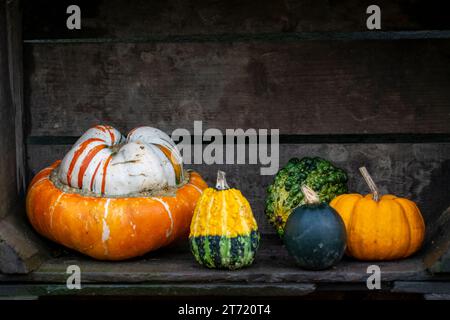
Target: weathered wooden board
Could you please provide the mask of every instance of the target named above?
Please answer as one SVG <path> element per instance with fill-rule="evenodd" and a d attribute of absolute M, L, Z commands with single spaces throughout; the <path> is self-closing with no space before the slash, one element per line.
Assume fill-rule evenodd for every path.
<path fill-rule="evenodd" d="M 392 290 L 394 292 L 409 292 L 429 294 L 439 294 L 446 295 L 450 294 L 450 282 L 448 281 L 443 282 L 437 281 L 431 282 L 409 281 L 396 281 Z"/>
<path fill-rule="evenodd" d="M 315 288 L 315 284 L 305 283 L 293 283 L 286 284 L 282 283 L 274 284 L 231 284 L 227 283 L 221 284 L 212 284 L 207 283 L 197 284 L 151 284 L 141 283 L 113 284 L 102 283 L 104 284 L 92 284 L 82 285 L 81 290 L 69 290 L 65 284 L 2 284 L 0 287 L 0 299 L 11 298 L 32 300 L 41 297 L 70 296 L 72 297 L 81 296 L 129 296 L 137 297 L 141 296 L 150 297 L 180 296 L 184 297 L 191 296 L 200 296 L 205 297 L 218 296 L 222 297 L 231 296 L 247 297 L 288 296 L 303 296 L 314 292 Z"/>
<path fill-rule="evenodd" d="M 424 294 L 424 299 L 427 300 L 450 300 L 450 294 L 436 294 L 432 293 L 430 294 Z"/>
<path fill-rule="evenodd" d="M 430 228 L 433 229 L 433 223 L 450 204 L 450 192 L 448 182 L 450 178 L 450 144 L 446 143 L 440 144 L 309 144 L 301 145 L 285 144 L 279 146 L 279 166 L 283 166 L 291 157 L 318 156 L 328 159 L 349 173 L 349 190 L 363 193 L 370 192 L 358 172 L 360 166 L 365 165 L 373 176 L 382 192 L 388 192 L 407 197 L 417 201 Z M 200 172 L 209 184 L 213 186 L 216 176 L 217 169 L 225 170 L 230 185 L 240 188 L 245 196 L 247 196 L 252 206 L 262 232 L 273 232 L 272 227 L 267 223 L 264 213 L 264 203 L 266 195 L 266 187 L 273 181 L 273 176 L 260 176 L 261 164 L 251 165 L 240 165 L 236 164 L 222 165 L 217 164 L 209 165 L 202 164 L 187 166 Z M 42 168 L 63 157 L 70 147 L 69 145 L 59 146 L 28 145 L 28 161 L 31 175 L 35 174 Z"/>
<path fill-rule="evenodd" d="M 9 66 L 8 51 L 8 34 L 6 8 L 6 4 L 3 0 L 0 4 L 0 219 L 15 209 L 17 199 L 16 170 L 16 153 L 14 120 L 15 114 L 11 94 Z"/>
<path fill-rule="evenodd" d="M 28 273 L 38 268 L 43 261 L 49 258 L 47 249 L 42 240 L 32 229 L 25 216 L 24 210 L 18 209 L 6 217 L 0 220 L 0 272 L 7 274 L 19 274 Z M 16 203 L 16 207 L 23 206 L 23 204 Z"/>
<path fill-rule="evenodd" d="M 12 104 L 14 112 L 14 118 L 16 150 L 16 174 L 17 188 L 19 195 L 23 195 L 25 188 L 25 169 L 24 130 L 23 125 L 25 121 L 25 115 L 23 101 L 23 58 L 22 54 L 23 50 L 22 43 L 22 16 L 20 0 L 11 0 L 7 2 L 7 17 L 8 49 L 10 77 L 10 85 Z"/>
<path fill-rule="evenodd" d="M 433 229 L 435 230 L 430 230 L 434 236 L 432 242 L 431 240 L 426 249 L 426 254 L 424 258 L 424 263 L 428 270 L 434 273 L 450 273 L 450 207 L 437 217 L 433 223 Z"/>
<path fill-rule="evenodd" d="M 346 258 L 335 267 L 320 272 L 303 270 L 297 267 L 283 246 L 281 240 L 273 236 L 262 236 L 262 242 L 253 265 L 238 271 L 218 270 L 211 270 L 199 265 L 190 252 L 186 243 L 152 252 L 141 258 L 119 262 L 101 262 L 73 253 L 49 260 L 33 273 L 22 276 L 0 276 L 0 283 L 33 282 L 62 284 L 66 283 L 68 275 L 66 271 L 69 265 L 77 265 L 81 268 L 82 284 L 97 283 L 139 283 L 144 282 L 148 284 L 178 284 L 182 283 L 219 285 L 224 284 L 237 284 L 247 283 L 251 285 L 264 284 L 268 285 L 302 283 L 366 283 L 368 277 L 367 268 L 374 262 L 360 262 Z M 382 262 L 378 263 L 382 271 L 383 290 L 387 283 L 395 280 L 412 281 L 431 280 L 430 274 L 425 273 L 420 257 L 416 256 L 408 259 L 390 262 Z M 444 280 L 450 278 L 440 277 Z"/>
<path fill-rule="evenodd" d="M 20 14 L 17 1 L 0 1 L 0 272 L 9 273 L 26 273 L 38 267 L 44 258 L 45 254 L 39 240 L 25 221 L 23 199 L 19 196 L 24 187 L 24 171 L 25 165 L 24 160 L 21 119 L 20 119 L 22 108 L 21 98 L 22 78 L 20 56 L 21 50 L 20 31 L 20 20 L 15 20 Z"/>
<path fill-rule="evenodd" d="M 413 40 L 405 41 L 311 42 L 291 44 L 244 43 L 234 44 L 109 44 L 25 45 L 25 72 L 26 84 L 25 101 L 30 114 L 29 133 L 34 136 L 47 135 L 79 135 L 89 126 L 100 123 L 107 123 L 125 131 L 143 124 L 158 127 L 169 132 L 176 128 L 192 129 L 194 120 L 202 120 L 204 128 L 279 128 L 281 134 L 409 133 L 450 133 L 450 75 L 450 42 L 441 40 Z"/>
<path fill-rule="evenodd" d="M 95 37 L 112 38 L 127 38 L 146 37 L 150 35 L 185 34 L 207 34 L 297 32 L 366 31 L 366 8 L 374 2 L 367 0 L 362 1 L 350 0 L 341 1 L 311 0 L 284 1 L 266 0 L 255 2 L 250 0 L 238 1 L 206 1 L 160 0 L 156 1 L 134 0 L 129 4 L 122 0 L 103 1 L 95 0 L 33 1 L 29 0 L 24 2 L 25 30 L 25 39 L 62 38 L 91 38 Z M 382 30 L 441 30 L 450 29 L 450 24 L 446 14 L 449 5 L 444 1 L 425 2 L 416 0 L 398 1 L 381 0 L 375 3 L 380 6 L 382 15 Z M 66 8 L 72 4 L 79 4 L 82 14 L 82 30 L 67 30 L 66 25 Z"/>

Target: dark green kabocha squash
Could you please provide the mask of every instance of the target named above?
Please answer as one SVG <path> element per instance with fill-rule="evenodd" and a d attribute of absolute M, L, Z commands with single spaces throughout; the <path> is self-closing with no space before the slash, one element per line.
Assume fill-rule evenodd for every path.
<path fill-rule="evenodd" d="M 209 268 L 230 269 L 237 269 L 252 264 L 259 244 L 260 236 L 258 230 L 257 224 L 255 220 L 249 203 L 239 190 L 233 188 L 229 188 L 225 179 L 225 173 L 219 170 L 218 174 L 216 188 L 208 188 L 204 190 L 196 206 L 192 220 L 189 239 L 191 250 L 197 262 Z"/>
<path fill-rule="evenodd" d="M 305 203 L 304 195 L 301 189 L 301 185 L 305 185 L 313 189 L 318 194 L 320 201 L 328 203 L 336 196 L 347 192 L 347 175 L 345 171 L 332 165 L 329 161 L 317 157 L 313 158 L 305 157 L 300 160 L 297 158 L 293 158 L 277 173 L 272 184 L 268 187 L 265 212 L 268 219 L 275 228 L 280 237 L 283 236 L 285 224 L 293 209 Z"/>
<path fill-rule="evenodd" d="M 335 265 L 341 260 L 346 248 L 346 231 L 344 222 L 338 213 L 326 203 L 320 201 L 318 196 L 313 190 L 306 186 L 302 186 L 302 191 L 305 196 L 306 204 L 294 209 L 287 221 L 284 234 L 284 243 L 289 253 L 293 256 L 300 267 L 310 270 L 323 270 Z"/>

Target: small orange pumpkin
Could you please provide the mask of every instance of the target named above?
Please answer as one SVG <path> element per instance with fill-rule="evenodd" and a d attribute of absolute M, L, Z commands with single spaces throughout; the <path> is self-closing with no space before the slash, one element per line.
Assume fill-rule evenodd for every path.
<path fill-rule="evenodd" d="M 347 232 L 347 255 L 360 260 L 390 260 L 408 257 L 417 251 L 423 243 L 425 232 L 425 224 L 419 209 L 413 201 L 388 194 L 380 197 L 378 189 L 366 169 L 363 167 L 359 169 L 373 193 L 364 196 L 359 194 L 344 194 L 333 199 L 330 204 L 340 215 L 344 221 Z"/>
<path fill-rule="evenodd" d="M 117 186 L 125 190 L 130 187 L 125 183 L 121 184 L 120 174 L 107 176 L 107 167 L 119 162 L 98 160 L 97 162 L 103 165 L 104 170 L 83 170 L 83 163 L 96 168 L 91 152 L 87 152 L 73 160 L 70 169 L 79 167 L 78 171 L 86 174 L 73 175 L 86 183 L 75 184 L 78 188 L 66 184 L 60 179 L 61 173 L 64 169 L 63 162 L 59 161 L 39 172 L 33 179 L 27 192 L 26 207 L 28 217 L 33 227 L 42 235 L 51 240 L 95 258 L 103 260 L 119 260 L 139 256 L 168 244 L 183 237 L 188 238 L 190 224 L 196 203 L 207 186 L 198 173 L 191 171 L 179 173 L 183 180 L 175 185 L 166 185 L 162 190 L 140 190 L 122 195 L 113 194 Z M 175 176 L 182 169 L 181 164 L 174 166 L 169 176 L 172 156 L 170 156 L 158 167 L 156 162 L 145 161 L 141 164 L 136 162 L 124 162 L 124 165 L 137 165 L 143 176 L 153 180 L 154 169 L 164 173 L 173 181 Z M 108 145 L 102 149 L 112 150 L 112 155 L 105 155 L 109 158 L 120 157 L 121 149 L 127 147 L 127 143 L 116 146 L 103 137 L 101 142 Z M 92 192 L 93 181 L 105 181 L 105 176 L 109 185 L 110 194 Z M 81 143 L 81 147 L 76 144 L 73 148 L 77 152 L 87 147 Z M 91 150 L 101 149 L 94 144 Z M 160 152 L 157 156 L 163 159 L 164 154 Z M 166 180 L 160 179 L 158 183 L 162 184 Z M 106 130 L 105 136 L 109 137 L 108 131 L 112 130 Z M 102 179 L 95 180 L 96 174 Z M 165 177 L 161 173 L 155 177 Z M 123 170 L 123 176 L 128 172 Z"/>

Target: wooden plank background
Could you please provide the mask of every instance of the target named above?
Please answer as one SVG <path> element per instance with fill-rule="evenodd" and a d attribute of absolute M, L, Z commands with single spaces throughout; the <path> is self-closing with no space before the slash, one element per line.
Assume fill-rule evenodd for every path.
<path fill-rule="evenodd" d="M 8 46 L 8 33 L 6 9 L 6 4 L 2 1 L 0 4 L 0 220 L 11 212 L 16 209 L 18 198 L 16 175 L 16 148 L 14 118 L 15 115 L 11 92 L 10 81 Z"/>
<path fill-rule="evenodd" d="M 409 197 L 418 202 L 432 231 L 438 216 L 449 206 L 450 152 L 450 24 L 446 2 L 396 1 L 376 2 L 382 9 L 382 32 L 368 32 L 365 25 L 367 1 L 286 1 L 264 0 L 256 5 L 251 1 L 133 1 L 133 5 L 124 5 L 122 0 L 107 1 L 70 1 L 82 7 L 82 30 L 68 31 L 65 26 L 67 1 L 44 6 L 45 2 L 24 1 L 24 52 L 27 155 L 30 177 L 41 168 L 62 157 L 76 137 L 92 125 L 102 123 L 113 125 L 125 133 L 137 125 L 149 125 L 161 128 L 169 133 L 177 127 L 192 130 L 193 120 L 203 120 L 203 128 L 280 128 L 280 165 L 284 165 L 291 157 L 320 156 L 331 160 L 349 172 L 351 191 L 368 191 L 356 170 L 366 164 L 383 191 Z M 231 184 L 241 189 L 251 202 L 261 230 L 266 233 L 274 233 L 263 215 L 265 189 L 274 177 L 259 175 L 259 165 L 191 166 L 202 173 L 211 185 L 218 167 L 227 170 Z"/>
<path fill-rule="evenodd" d="M 26 188 L 26 172 L 25 155 L 24 123 L 25 123 L 23 99 L 23 85 L 24 81 L 23 76 L 23 41 L 22 26 L 23 24 L 21 6 L 20 0 L 12 0 L 7 2 L 8 47 L 10 78 L 10 86 L 13 110 L 14 110 L 14 121 L 16 157 L 16 171 L 17 191 L 20 196 L 24 195 Z"/>
<path fill-rule="evenodd" d="M 406 133 L 450 133 L 449 91 L 450 42 L 439 40 L 412 40 L 406 41 L 311 42 L 280 44 L 254 43 L 224 44 L 81 44 L 60 45 L 34 44 L 25 46 L 26 67 L 29 73 L 26 96 L 31 116 L 30 135 L 79 135 L 87 128 L 100 122 L 106 122 L 125 131 L 145 123 L 170 132 L 176 128 L 192 128 L 194 120 L 202 120 L 205 127 L 220 128 L 279 128 L 282 134 Z"/>
<path fill-rule="evenodd" d="M 21 61 L 22 43 L 20 13 L 17 1 L 0 1 L 0 273 L 8 274 L 15 273 L 27 273 L 37 268 L 45 258 L 45 250 L 25 219 L 23 195 L 25 187 L 24 175 L 25 171 L 25 161 L 22 116 L 22 74 Z"/>
<path fill-rule="evenodd" d="M 368 0 L 346 0 L 340 1 L 318 0 L 283 1 L 271 0 L 261 0 L 256 2 L 251 0 L 210 1 L 206 0 L 133 0 L 124 4 L 123 0 L 100 1 L 96 0 L 42 0 L 38 1 L 26 0 L 24 4 L 24 17 L 27 22 L 24 29 L 26 40 L 77 38 L 130 39 L 145 38 L 164 35 L 191 35 L 244 34 L 312 32 L 351 32 L 366 31 L 366 8 L 375 2 Z M 450 30 L 450 22 L 448 18 L 448 1 L 442 0 L 425 1 L 415 0 L 380 0 L 375 3 L 382 8 L 382 30 L 387 31 L 424 30 Z M 78 4 L 82 9 L 82 30 L 70 31 L 65 27 L 66 17 L 66 8 L 72 4 Z"/>

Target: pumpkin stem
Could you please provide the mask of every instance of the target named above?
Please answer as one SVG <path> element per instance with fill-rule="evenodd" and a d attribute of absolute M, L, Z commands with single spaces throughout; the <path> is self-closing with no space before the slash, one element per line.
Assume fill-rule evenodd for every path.
<path fill-rule="evenodd" d="M 225 190 L 230 189 L 230 188 L 227 183 L 225 175 L 227 174 L 224 171 L 218 170 L 217 175 L 216 189 L 219 190 Z"/>
<path fill-rule="evenodd" d="M 110 149 L 113 155 L 117 153 L 122 147 L 125 143 L 120 143 L 116 144 L 110 147 Z"/>
<path fill-rule="evenodd" d="M 302 185 L 301 188 L 304 195 L 305 200 L 306 204 L 315 204 L 320 203 L 320 201 L 319 197 L 315 191 L 309 187 L 305 185 Z"/>
<path fill-rule="evenodd" d="M 361 167 L 360 166 L 359 170 L 363 177 L 365 181 L 369 187 L 373 195 L 373 200 L 378 201 L 380 196 L 380 194 L 379 190 L 369 173 L 365 166 Z"/>

